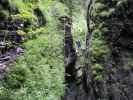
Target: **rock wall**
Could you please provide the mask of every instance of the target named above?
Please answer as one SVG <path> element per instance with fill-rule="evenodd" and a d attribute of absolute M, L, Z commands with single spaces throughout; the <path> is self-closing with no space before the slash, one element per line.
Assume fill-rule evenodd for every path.
<path fill-rule="evenodd" d="M 133 38 L 132 33 L 133 33 L 132 29 L 133 23 L 132 24 L 133 19 L 132 17 L 133 13 L 132 6 L 133 6 L 133 2 L 130 0 L 92 0 L 91 6 L 89 7 L 88 18 L 88 27 L 89 31 L 87 37 L 86 36 L 87 46 L 87 52 L 86 59 L 88 59 L 89 63 L 86 63 L 86 74 L 87 85 L 88 89 L 88 100 L 132 100 L 133 96 L 132 92 L 133 90 L 133 77 L 132 79 L 133 74 L 132 59 L 133 59 L 132 54 L 132 42 Z"/>

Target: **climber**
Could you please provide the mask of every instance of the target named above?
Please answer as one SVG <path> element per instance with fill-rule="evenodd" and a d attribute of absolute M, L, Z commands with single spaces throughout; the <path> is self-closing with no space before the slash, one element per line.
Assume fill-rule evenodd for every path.
<path fill-rule="evenodd" d="M 76 52 L 77 54 L 80 48 L 81 50 L 81 45 L 80 40 L 79 38 L 76 42 Z"/>

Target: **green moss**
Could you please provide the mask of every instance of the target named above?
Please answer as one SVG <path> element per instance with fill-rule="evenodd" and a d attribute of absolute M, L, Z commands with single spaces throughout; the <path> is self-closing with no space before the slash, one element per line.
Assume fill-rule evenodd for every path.
<path fill-rule="evenodd" d="M 103 10 L 107 8 L 106 5 L 105 5 L 102 3 L 98 3 L 100 2 L 96 3 L 95 4 L 95 9 L 94 7 L 95 11 L 99 11 Z"/>
<path fill-rule="evenodd" d="M 24 11 L 16 15 L 12 15 L 12 18 L 15 19 L 20 19 L 24 21 L 25 22 L 29 21 L 31 23 L 36 20 L 36 18 L 34 14 L 30 12 L 26 11 Z"/>
<path fill-rule="evenodd" d="M 27 11 L 32 11 L 33 7 L 34 9 L 34 4 L 29 0 L 26 1 L 22 0 L 10 0 L 10 3 L 13 4 L 18 8 L 19 12 L 26 10 Z M 37 4 L 36 3 L 36 5 L 37 5 Z"/>
<path fill-rule="evenodd" d="M 96 39 L 94 39 L 93 38 L 92 43 L 90 50 L 93 63 L 94 62 L 98 60 L 98 61 L 102 61 L 102 60 L 106 59 L 107 54 L 108 56 L 109 50 L 106 43 L 102 40 Z"/>
<path fill-rule="evenodd" d="M 9 12 L 6 10 L 0 10 L 0 19 L 7 19 L 9 16 Z"/>
<path fill-rule="evenodd" d="M 133 67 L 132 56 L 131 58 L 127 58 L 127 62 L 124 66 L 124 70 L 126 71 L 130 71 Z"/>
<path fill-rule="evenodd" d="M 127 7 L 127 0 L 112 0 L 112 5 L 108 5 L 110 4 L 104 0 L 93 0 L 92 3 L 90 11 L 90 15 L 91 17 L 90 21 L 91 25 L 90 24 L 90 29 L 92 33 L 90 47 L 90 54 L 92 67 L 91 65 L 93 77 L 93 79 L 97 81 L 100 81 L 104 79 L 104 67 L 106 62 L 107 64 L 108 60 L 106 60 L 111 58 L 110 54 L 111 56 L 110 48 L 109 48 L 105 38 L 105 33 L 109 32 L 108 28 L 105 26 L 107 26 L 112 23 L 108 23 L 107 24 L 108 20 L 113 19 L 113 15 L 115 15 L 115 18 L 118 14 L 119 16 L 122 15 L 122 16 L 126 13 Z M 128 71 L 131 67 L 132 69 L 132 65 L 131 61 L 127 61 L 129 62 L 125 65 L 124 69 Z M 115 73 L 116 68 L 110 70 Z"/>
<path fill-rule="evenodd" d="M 98 17 L 102 18 L 106 19 L 104 18 L 109 18 L 115 11 L 115 7 L 116 9 L 115 5 L 113 9 L 113 6 L 112 8 L 108 7 L 108 5 L 103 1 L 105 0 L 97 0 L 93 3 L 92 7 L 91 14 L 94 18 L 98 18 Z"/>
<path fill-rule="evenodd" d="M 104 73 L 105 75 L 104 70 L 104 64 L 108 58 L 110 54 L 110 51 L 108 46 L 104 37 L 104 32 L 107 32 L 108 30 L 108 28 L 104 27 L 104 22 L 102 23 L 96 23 L 95 21 L 95 25 L 92 29 L 92 35 L 91 39 L 90 52 L 91 62 L 92 66 L 91 67 L 93 78 L 95 81 L 102 81 L 104 78 Z"/>
<path fill-rule="evenodd" d="M 96 64 L 92 65 L 92 66 L 91 70 L 92 68 L 93 79 L 96 81 L 102 81 L 103 79 L 103 75 L 104 69 L 102 65 L 98 64 Z"/>
<path fill-rule="evenodd" d="M 101 12 L 98 14 L 100 17 L 107 17 L 107 18 L 112 14 L 112 10 L 105 10 Z"/>
<path fill-rule="evenodd" d="M 97 81 L 102 81 L 103 80 L 103 76 L 102 75 L 98 75 L 94 77 L 94 80 Z"/>
<path fill-rule="evenodd" d="M 101 65 L 97 64 L 95 64 L 92 68 L 92 70 L 96 70 L 99 71 L 103 70 L 103 67 Z"/>
<path fill-rule="evenodd" d="M 97 28 L 98 29 L 96 29 L 92 31 L 92 35 L 93 39 L 100 38 L 101 38 L 102 31 L 101 30 Z"/>
<path fill-rule="evenodd" d="M 16 31 L 18 35 L 23 36 L 27 34 L 25 32 L 21 30 L 18 30 Z"/>
<path fill-rule="evenodd" d="M 116 2 L 118 3 L 116 4 L 118 7 L 122 7 L 123 5 L 127 3 L 127 0 L 121 0 Z"/>
<path fill-rule="evenodd" d="M 62 16 L 69 16 L 69 10 L 67 6 L 62 3 L 54 1 L 55 2 L 52 2 L 50 6 L 51 6 L 51 9 L 49 9 L 54 17 L 57 18 L 58 18 Z"/>

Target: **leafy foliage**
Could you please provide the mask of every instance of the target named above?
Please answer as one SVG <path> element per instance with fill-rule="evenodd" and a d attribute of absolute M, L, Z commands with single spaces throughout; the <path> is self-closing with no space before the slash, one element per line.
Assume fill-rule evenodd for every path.
<path fill-rule="evenodd" d="M 52 99 L 59 100 L 61 95 L 63 94 L 63 86 L 64 88 L 63 81 L 64 83 L 63 74 L 64 74 L 63 67 L 63 56 L 60 55 L 61 51 L 62 52 L 59 47 L 60 46 L 60 42 L 58 42 L 58 43 L 54 41 L 51 43 L 51 48 L 49 44 L 48 36 L 45 34 L 46 35 L 39 36 L 37 39 L 28 41 L 29 42 L 24 43 L 24 46 L 26 51 L 24 55 L 18 59 L 15 65 L 10 68 L 12 69 L 8 72 L 5 82 L 6 86 L 4 86 L 10 90 L 14 89 L 14 93 L 12 92 L 10 96 L 13 100 L 21 100 L 21 98 L 23 98 L 22 100 L 37 100 L 35 99 L 44 100 L 49 100 L 50 98 Z M 59 37 L 58 35 L 55 35 L 54 38 L 57 41 Z M 54 47 L 56 44 L 56 48 Z M 18 90 L 19 88 L 19 92 Z"/>
<path fill-rule="evenodd" d="M 31 13 L 27 11 L 24 11 L 16 15 L 11 16 L 15 19 L 20 19 L 24 21 L 24 22 L 28 22 L 27 21 L 31 23 L 35 21 L 33 20 L 36 20 L 36 17 Z"/>
<path fill-rule="evenodd" d="M 20 88 L 26 80 L 27 74 L 28 74 L 27 70 L 24 66 L 23 64 L 23 66 L 19 67 L 21 66 L 16 66 L 11 68 L 11 69 L 6 76 L 6 79 L 5 80 L 8 88 L 15 89 Z"/>
<path fill-rule="evenodd" d="M 21 36 L 23 36 L 27 34 L 25 32 L 21 30 L 17 30 L 17 34 Z"/>
<path fill-rule="evenodd" d="M 94 80 L 99 81 L 103 80 L 103 76 L 104 68 L 103 69 L 102 65 L 98 64 L 94 64 L 96 65 L 92 65 L 92 72 L 94 79 Z"/>
<path fill-rule="evenodd" d="M 61 16 L 67 15 L 67 11 L 64 11 L 67 9 L 65 5 L 60 3 L 60 2 L 44 0 L 39 1 L 29 0 L 12 0 L 9 2 L 15 4 L 19 11 L 18 13 L 12 14 L 11 13 L 11 17 L 15 20 L 18 19 L 22 20 L 23 23 L 24 21 L 24 28 L 19 30 L 16 30 L 17 34 L 22 36 L 24 37 L 26 41 L 25 40 L 22 46 L 25 50 L 25 52 L 22 56 L 17 59 L 15 63 L 11 66 L 9 71 L 7 73 L 4 81 L 0 86 L 1 90 L 0 91 L 0 99 L 3 100 L 60 100 L 60 98 L 63 94 L 64 88 L 64 68 L 62 46 L 63 34 L 58 27 L 59 23 L 57 20 Z M 38 7 L 42 10 L 45 15 L 47 22 L 46 26 L 42 26 L 40 28 L 37 24 L 37 16 L 34 15 L 34 9 Z M 59 8 L 55 7 L 59 5 Z M 45 5 L 46 2 L 46 7 Z"/>
<path fill-rule="evenodd" d="M 7 19 L 9 16 L 9 12 L 5 10 L 0 10 L 0 18 L 3 19 Z"/>

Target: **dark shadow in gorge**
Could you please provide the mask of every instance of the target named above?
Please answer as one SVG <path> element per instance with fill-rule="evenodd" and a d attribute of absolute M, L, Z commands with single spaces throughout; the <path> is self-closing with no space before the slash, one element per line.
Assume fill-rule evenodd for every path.
<path fill-rule="evenodd" d="M 65 71 L 65 84 L 66 82 L 65 94 L 63 98 L 63 100 L 76 100 L 77 91 L 76 88 L 77 90 L 76 83 L 76 68 L 75 70 L 76 58 L 77 58 L 74 47 L 73 46 L 73 38 L 71 32 L 71 19 L 66 16 L 64 16 L 59 19 L 61 22 L 63 28 L 64 34 L 64 55 Z"/>
<path fill-rule="evenodd" d="M 43 13 L 39 8 L 35 8 L 37 9 L 34 9 L 34 14 L 37 16 L 38 20 L 38 25 L 41 26 L 46 25 L 46 18 L 45 18 Z"/>
<path fill-rule="evenodd" d="M 74 81 L 75 81 L 75 75 L 76 73 L 75 74 L 76 69 L 75 71 L 76 58 L 77 58 L 74 47 L 73 46 L 73 38 L 71 32 L 71 23 L 70 18 L 69 18 L 65 16 L 63 17 L 61 17 L 60 20 L 63 25 L 64 35 L 64 56 L 65 70 L 65 75 L 66 73 L 65 77 L 66 83 L 68 83 Z"/>
<path fill-rule="evenodd" d="M 63 100 L 87 100 L 87 97 L 85 91 L 86 87 L 83 87 L 87 85 L 82 86 L 84 85 L 82 84 L 85 84 L 85 77 L 81 76 L 81 79 L 79 84 L 78 82 L 79 78 L 75 75 L 77 75 L 76 63 L 77 59 L 77 55 L 75 51 L 75 48 L 73 46 L 73 37 L 71 31 L 71 19 L 65 16 L 64 16 L 59 19 L 61 22 L 64 33 L 64 55 L 65 71 L 65 82 L 66 86 L 65 89 L 65 93 L 62 99 Z"/>

